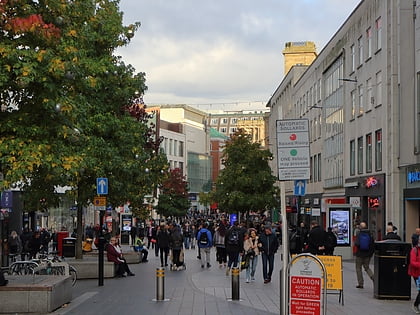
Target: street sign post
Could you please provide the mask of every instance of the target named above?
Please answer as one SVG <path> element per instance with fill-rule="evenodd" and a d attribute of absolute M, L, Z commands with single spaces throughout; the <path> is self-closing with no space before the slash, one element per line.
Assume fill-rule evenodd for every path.
<path fill-rule="evenodd" d="M 277 144 L 278 174 L 279 180 L 291 180 L 310 179 L 310 161 L 309 138 L 309 121 L 306 119 L 285 119 L 285 120 L 276 120 Z"/>

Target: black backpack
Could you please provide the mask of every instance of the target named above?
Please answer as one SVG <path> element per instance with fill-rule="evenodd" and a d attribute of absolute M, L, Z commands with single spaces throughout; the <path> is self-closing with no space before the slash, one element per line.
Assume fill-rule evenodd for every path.
<path fill-rule="evenodd" d="M 200 236 L 199 241 L 200 244 L 203 245 L 207 245 L 208 243 L 208 238 L 207 231 L 203 231 Z"/>
<path fill-rule="evenodd" d="M 231 245 L 238 245 L 239 243 L 239 231 L 235 229 L 233 229 L 229 235 L 228 240 L 228 244 Z"/>

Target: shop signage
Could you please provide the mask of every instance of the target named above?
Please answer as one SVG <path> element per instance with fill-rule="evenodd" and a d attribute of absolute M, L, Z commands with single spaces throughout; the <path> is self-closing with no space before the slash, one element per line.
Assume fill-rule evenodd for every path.
<path fill-rule="evenodd" d="M 372 177 L 367 178 L 365 184 L 366 188 L 371 188 L 377 186 L 379 182 L 378 181 L 375 177 L 372 176 Z"/>
<path fill-rule="evenodd" d="M 420 171 L 411 171 L 407 173 L 407 177 L 408 183 L 412 184 L 413 183 L 420 182 Z"/>

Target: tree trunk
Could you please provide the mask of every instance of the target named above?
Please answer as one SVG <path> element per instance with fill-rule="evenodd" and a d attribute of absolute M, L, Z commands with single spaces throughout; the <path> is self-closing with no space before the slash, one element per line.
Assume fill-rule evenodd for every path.
<path fill-rule="evenodd" d="M 76 254 L 76 259 L 82 259 L 82 242 L 83 228 L 82 224 L 83 224 L 82 220 L 83 212 L 83 208 L 82 203 L 78 201 L 77 210 L 77 226 L 76 231 L 77 234 L 76 243 L 75 247 L 76 246 L 75 250 Z"/>

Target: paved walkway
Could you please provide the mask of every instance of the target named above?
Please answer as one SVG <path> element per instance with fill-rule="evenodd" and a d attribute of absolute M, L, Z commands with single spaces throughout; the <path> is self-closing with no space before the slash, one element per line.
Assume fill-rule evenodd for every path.
<path fill-rule="evenodd" d="M 165 292 L 164 296 L 167 301 L 153 301 L 156 297 L 156 268 L 160 266 L 160 262 L 152 252 L 148 263 L 129 265 L 136 276 L 132 277 L 113 279 L 105 279 L 104 286 L 98 287 L 98 280 L 79 280 L 73 290 L 73 301 L 53 314 L 99 314 L 103 315 L 112 314 L 180 314 L 184 315 L 207 314 L 280 314 L 280 290 L 279 277 L 281 264 L 280 255 L 276 255 L 275 273 L 271 283 L 263 284 L 261 260 L 257 268 L 256 282 L 245 283 L 245 272 L 240 273 L 240 301 L 228 301 L 232 297 L 231 286 L 231 278 L 225 275 L 225 269 L 220 269 L 214 259 L 216 253 L 212 250 L 212 267 L 202 269 L 195 250 L 187 250 L 185 255 L 187 267 L 185 271 L 165 271 Z M 338 302 L 339 295 L 327 294 L 327 314 L 362 314 L 366 315 L 385 314 L 390 315 L 413 314 L 411 307 L 413 301 L 390 300 L 378 300 L 373 297 L 373 284 L 365 275 L 365 289 L 355 289 L 356 279 L 353 261 L 343 262 L 344 305 Z M 412 285 L 412 299 L 418 293 Z"/>

